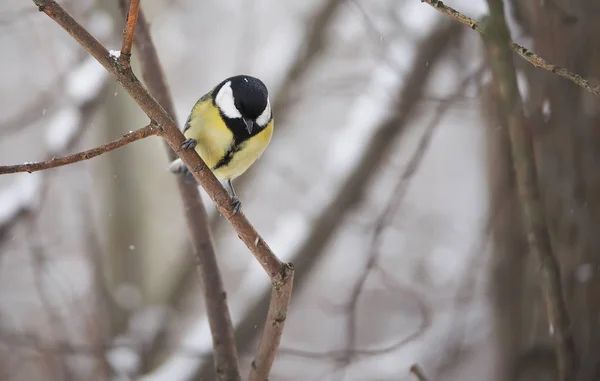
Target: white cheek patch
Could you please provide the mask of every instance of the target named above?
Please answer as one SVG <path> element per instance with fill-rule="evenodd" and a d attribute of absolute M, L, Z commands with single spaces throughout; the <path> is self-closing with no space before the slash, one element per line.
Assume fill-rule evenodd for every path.
<path fill-rule="evenodd" d="M 230 81 L 229 81 L 223 85 L 217 94 L 215 98 L 215 102 L 217 106 L 224 115 L 229 118 L 241 118 L 242 116 L 240 112 L 235 105 Z"/>
<path fill-rule="evenodd" d="M 256 120 L 256 122 L 259 126 L 263 127 L 267 125 L 267 124 L 271 118 L 271 108 L 269 99 L 267 99 L 267 104 L 264 111 L 261 114 Z"/>

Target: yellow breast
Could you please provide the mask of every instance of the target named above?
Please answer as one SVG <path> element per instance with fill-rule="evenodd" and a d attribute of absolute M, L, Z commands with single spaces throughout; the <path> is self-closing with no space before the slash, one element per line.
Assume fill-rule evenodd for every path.
<path fill-rule="evenodd" d="M 225 155 L 232 145 L 233 135 L 222 119 L 218 110 L 209 102 L 198 102 L 193 109 L 189 122 L 190 126 L 184 133 L 186 138 L 193 138 L 197 140 L 196 150 L 200 156 L 213 171 L 216 177 L 221 180 L 234 179 L 242 174 L 257 160 L 267 147 L 272 136 L 274 124 L 272 119 L 264 130 L 242 143 L 233 155 L 229 163 L 214 169 L 217 164 Z"/>

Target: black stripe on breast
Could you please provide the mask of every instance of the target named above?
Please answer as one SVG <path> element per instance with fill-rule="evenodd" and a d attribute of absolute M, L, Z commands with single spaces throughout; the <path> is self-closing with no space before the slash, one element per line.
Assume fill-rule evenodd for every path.
<path fill-rule="evenodd" d="M 243 144 L 240 142 L 234 141 L 224 155 L 217 163 L 212 169 L 213 171 L 228 165 L 231 161 L 233 158 L 233 156 L 243 148 Z"/>
<path fill-rule="evenodd" d="M 212 169 L 215 170 L 228 165 L 231 161 L 234 155 L 242 149 L 245 145 L 247 140 L 261 133 L 269 124 L 271 120 L 266 125 L 262 127 L 255 123 L 252 134 L 248 134 L 245 124 L 241 119 L 232 119 L 225 116 L 221 115 L 226 125 L 232 133 L 234 139 L 229 148 L 224 155 Z"/>

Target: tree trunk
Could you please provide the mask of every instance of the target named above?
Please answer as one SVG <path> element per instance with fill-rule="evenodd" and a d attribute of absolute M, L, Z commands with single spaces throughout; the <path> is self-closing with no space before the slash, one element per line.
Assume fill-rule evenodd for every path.
<path fill-rule="evenodd" d="M 600 222 L 600 165 L 600 99 L 589 94 L 564 79 L 516 59 L 516 65 L 525 76 L 528 90 L 524 98 L 524 107 L 532 129 L 540 186 L 554 251 L 560 264 L 565 297 L 573 327 L 580 365 L 576 381 L 600 380 L 600 305 L 597 301 L 600 297 L 600 235 L 597 230 Z M 489 88 L 484 101 L 489 123 L 488 135 L 491 201 L 502 203 L 501 212 L 494 230 L 494 259 L 491 270 L 491 286 L 496 319 L 495 324 L 499 347 L 499 380 L 556 380 L 553 342 L 538 284 L 537 268 L 529 255 L 520 219 L 520 213 L 515 191 L 506 130 L 499 122 L 495 89 Z M 512 0 L 513 16 L 533 41 L 532 49 L 554 64 L 565 67 L 593 81 L 600 76 L 600 2 L 584 0 Z"/>

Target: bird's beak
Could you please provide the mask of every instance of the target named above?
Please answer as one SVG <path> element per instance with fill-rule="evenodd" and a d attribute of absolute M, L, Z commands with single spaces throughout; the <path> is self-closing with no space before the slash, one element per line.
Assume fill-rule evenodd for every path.
<path fill-rule="evenodd" d="M 253 129 L 253 125 L 254 123 L 252 119 L 247 118 L 243 118 L 243 120 L 246 126 L 246 130 L 247 130 L 249 134 L 251 134 Z"/>

